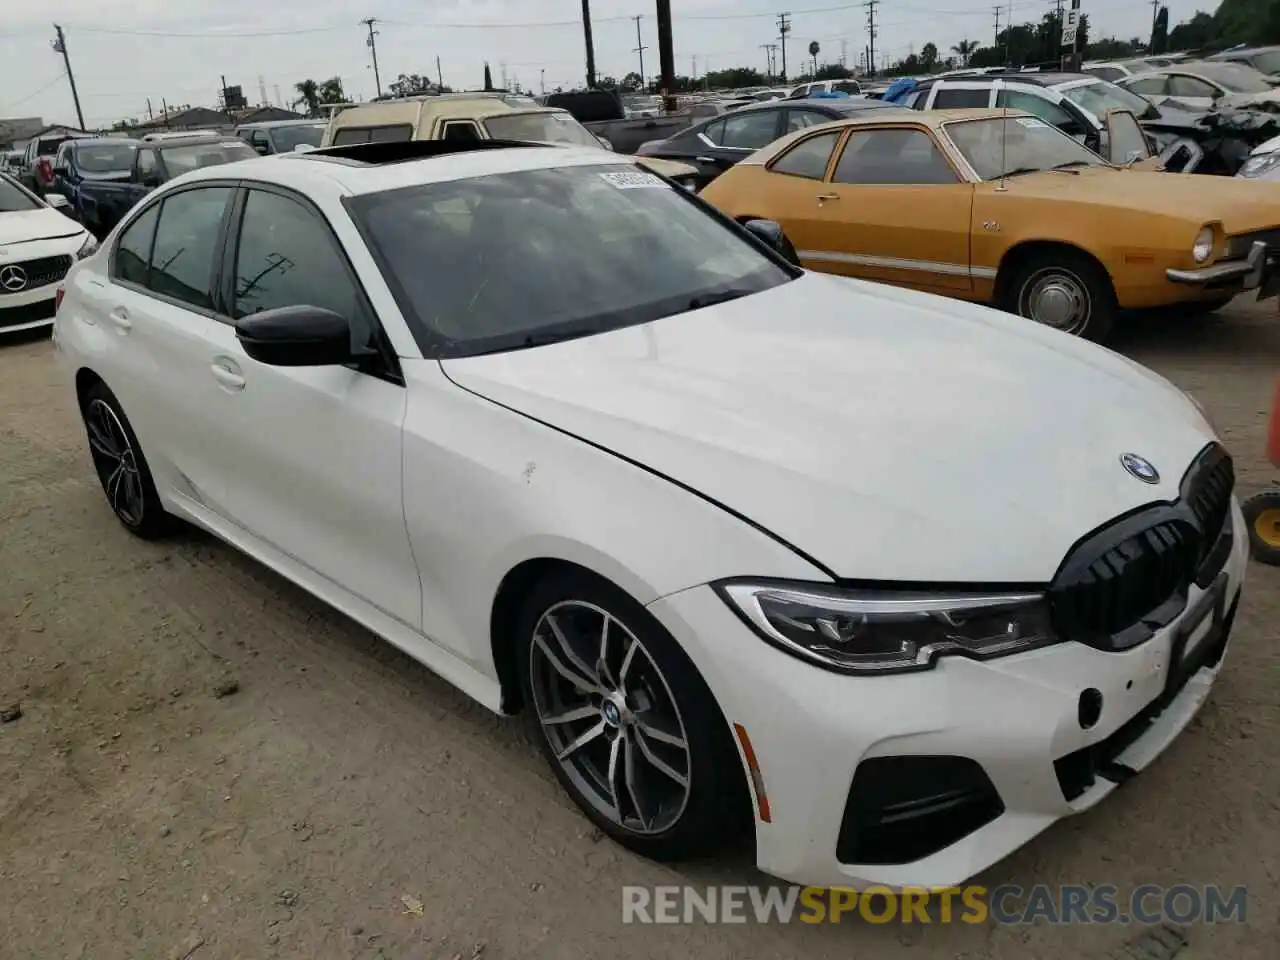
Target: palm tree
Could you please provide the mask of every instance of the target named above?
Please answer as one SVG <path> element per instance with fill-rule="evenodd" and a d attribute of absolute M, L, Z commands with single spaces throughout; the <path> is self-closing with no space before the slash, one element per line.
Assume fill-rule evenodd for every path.
<path fill-rule="evenodd" d="M 310 78 L 295 84 L 295 90 L 300 95 L 298 99 L 293 102 L 293 106 L 305 105 L 307 114 L 314 117 L 320 113 L 320 92 L 318 83 Z"/>
<path fill-rule="evenodd" d="M 964 39 L 960 41 L 951 48 L 952 52 L 956 53 L 961 59 L 963 66 L 967 66 L 971 55 L 980 46 L 977 41 Z"/>

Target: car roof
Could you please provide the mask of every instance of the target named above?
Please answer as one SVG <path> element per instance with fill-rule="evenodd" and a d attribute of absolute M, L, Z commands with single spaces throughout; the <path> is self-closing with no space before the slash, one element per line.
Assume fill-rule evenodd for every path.
<path fill-rule="evenodd" d="M 1278 50 L 1280 50 L 1280 45 L 1261 45 L 1245 47 L 1232 48 L 1209 55 L 1204 59 L 1225 59 L 1230 55 L 1250 55 Z"/>
<path fill-rule="evenodd" d="M 635 157 L 587 147 L 554 146 L 517 144 L 491 140 L 462 144 L 439 141 L 408 141 L 403 143 L 365 144 L 248 159 L 198 169 L 183 176 L 184 184 L 203 179 L 221 180 L 239 178 L 290 187 L 305 194 L 320 193 L 335 197 L 364 195 L 413 186 L 481 177 L 576 166 L 607 165 L 627 166 L 636 164 Z M 392 162 L 362 162 L 360 158 L 394 150 L 421 152 L 419 156 Z"/>
<path fill-rule="evenodd" d="M 175 137 L 142 142 L 138 145 L 150 148 L 163 150 L 171 148 L 198 145 L 217 145 L 231 143 L 241 144 L 242 142 L 231 133 L 208 136 Z"/>
<path fill-rule="evenodd" d="M 116 145 L 138 146 L 142 141 L 133 138 L 117 137 L 96 137 L 92 138 L 76 138 L 68 143 L 77 148 L 84 146 Z"/>
<path fill-rule="evenodd" d="M 565 108 L 541 106 L 533 102 L 510 104 L 500 95 L 480 93 L 473 95 L 456 95 L 373 102 L 343 109 L 334 120 L 335 129 L 347 126 L 372 126 L 416 121 L 420 117 L 456 118 L 481 120 L 496 116 L 517 113 L 569 113 Z"/>
<path fill-rule="evenodd" d="M 290 119 L 266 121 L 260 121 L 238 124 L 235 129 L 239 130 L 246 129 L 267 129 L 280 127 L 325 125 L 326 120 L 322 118 L 301 118 L 299 119 Z"/>

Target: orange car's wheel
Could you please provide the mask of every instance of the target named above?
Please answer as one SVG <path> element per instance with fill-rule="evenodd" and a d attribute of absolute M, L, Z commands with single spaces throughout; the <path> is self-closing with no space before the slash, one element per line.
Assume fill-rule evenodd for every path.
<path fill-rule="evenodd" d="M 1034 252 L 1016 265 L 1005 289 L 1004 308 L 1010 312 L 1069 334 L 1100 342 L 1109 334 L 1114 324 L 1117 308 L 1115 293 L 1107 273 L 1095 260 L 1073 250 L 1062 248 Z"/>

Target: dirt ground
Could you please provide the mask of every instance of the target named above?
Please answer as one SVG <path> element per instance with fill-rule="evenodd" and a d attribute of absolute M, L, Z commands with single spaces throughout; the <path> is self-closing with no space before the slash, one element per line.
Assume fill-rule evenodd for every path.
<path fill-rule="evenodd" d="M 873 925 L 850 919 L 837 926 L 624 926 L 621 885 L 765 882 L 742 857 L 669 869 L 638 859 L 600 838 L 566 800 L 532 747 L 528 723 L 496 718 L 373 636 L 258 565 L 200 533 L 150 545 L 127 536 L 107 510 L 50 342 L 42 339 L 0 345 L 0 707 L 19 702 L 23 716 L 0 726 L 0 958 L 439 958 L 791 958 L 1095 958 L 1129 956 L 1138 928 L 1122 926 Z M 1156 765 L 1094 810 L 1055 827 L 980 878 L 983 883 L 1217 884 L 1249 887 L 1248 923 L 1191 926 L 1181 959 L 1275 957 L 1279 902 L 1274 889 L 1280 861 L 1280 731 L 1276 709 L 1280 658 L 1280 570 L 1253 564 L 1225 671 L 1201 716 Z M 1194 391 L 1210 409 L 1236 458 L 1242 494 L 1278 480 L 1262 457 L 1265 412 L 1280 365 L 1280 317 L 1242 302 L 1206 324 L 1146 318 L 1123 332 L 1116 347 Z"/>

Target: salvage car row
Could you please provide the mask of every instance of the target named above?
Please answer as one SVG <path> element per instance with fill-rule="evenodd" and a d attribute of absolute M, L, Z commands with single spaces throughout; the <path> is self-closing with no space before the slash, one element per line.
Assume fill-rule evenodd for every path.
<path fill-rule="evenodd" d="M 1206 201 L 1207 221 L 1180 195 L 1126 234 L 1117 213 L 1105 265 L 1076 260 L 1073 288 L 1039 241 L 1022 243 L 1036 218 L 1083 222 L 1126 194 L 1151 196 L 1189 178 L 1117 167 L 1029 113 L 904 111 L 818 124 L 787 134 L 696 193 L 593 142 L 549 146 L 494 135 L 491 117 L 463 138 L 416 101 L 383 114 L 362 106 L 335 117 L 325 137 L 348 144 L 197 168 L 150 191 L 58 287 L 55 339 L 109 509 L 136 536 L 161 536 L 182 519 L 210 531 L 342 610 L 500 714 L 531 709 L 548 763 L 570 797 L 609 837 L 648 856 L 672 860 L 745 834 L 763 870 L 804 883 L 953 885 L 1001 858 L 1058 819 L 1092 806 L 1153 760 L 1193 718 L 1219 671 L 1242 588 L 1246 548 L 1231 459 L 1195 400 L 1137 364 L 1051 328 L 1075 299 L 1172 289 L 1193 300 L 1265 277 L 1267 243 L 1226 193 Z M 1000 289 L 1006 266 L 1040 311 L 1037 323 L 967 302 Z M 903 244 L 898 255 L 833 250 L 858 228 L 857 210 L 880 211 L 873 230 Z M 882 271 L 893 285 L 938 289 L 945 297 L 804 269 L 795 262 Z M 1270 188 L 1222 179 L 1256 200 Z"/>

